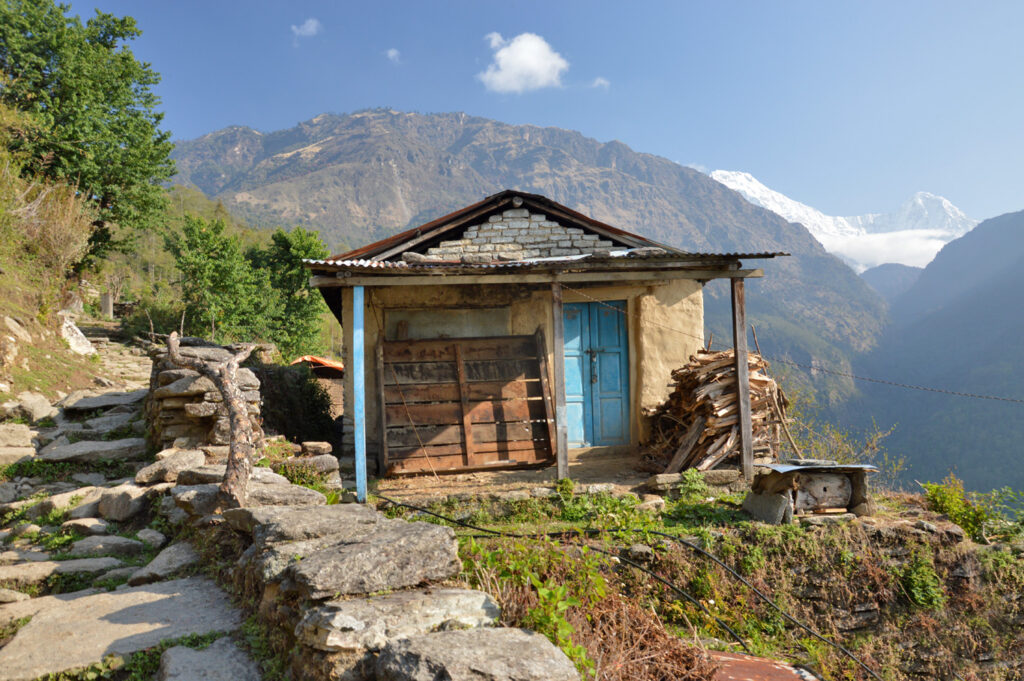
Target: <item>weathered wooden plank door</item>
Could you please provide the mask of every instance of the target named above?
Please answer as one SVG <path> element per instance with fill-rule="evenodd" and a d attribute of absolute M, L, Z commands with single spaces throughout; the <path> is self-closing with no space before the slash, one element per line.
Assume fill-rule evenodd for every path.
<path fill-rule="evenodd" d="M 381 354 L 382 414 L 383 443 L 386 448 L 386 474 L 463 471 L 473 469 L 537 466 L 553 463 L 551 397 L 546 385 L 546 365 L 539 352 L 545 348 L 542 335 L 400 341 L 383 341 Z"/>
<path fill-rule="evenodd" d="M 628 341 L 625 300 L 603 302 L 566 304 L 564 313 L 566 402 L 569 442 L 572 447 L 622 445 L 629 442 L 629 386 Z"/>

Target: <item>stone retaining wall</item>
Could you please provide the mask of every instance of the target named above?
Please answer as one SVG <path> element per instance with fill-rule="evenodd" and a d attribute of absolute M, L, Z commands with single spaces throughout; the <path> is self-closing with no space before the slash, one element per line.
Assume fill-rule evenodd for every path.
<path fill-rule="evenodd" d="M 180 368 L 171 363 L 165 346 L 154 346 L 149 353 L 153 363 L 150 380 L 150 393 L 146 403 L 145 415 L 148 423 L 151 443 L 159 449 L 175 448 L 223 447 L 230 444 L 230 425 L 226 406 L 219 391 L 212 381 L 192 370 Z M 258 438 L 263 439 L 260 424 L 260 383 L 254 373 L 245 367 L 237 372 L 237 379 Z M 186 346 L 183 339 L 181 355 L 202 359 L 209 362 L 224 361 L 233 355 L 228 349 L 218 346 Z"/>

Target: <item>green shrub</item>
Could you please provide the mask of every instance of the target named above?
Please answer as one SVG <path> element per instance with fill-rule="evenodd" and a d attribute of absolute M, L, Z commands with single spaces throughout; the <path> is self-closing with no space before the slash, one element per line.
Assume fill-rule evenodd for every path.
<path fill-rule="evenodd" d="M 940 579 L 936 572 L 931 556 L 923 550 L 916 550 L 906 564 L 894 570 L 896 576 L 905 596 L 912 604 L 925 609 L 936 610 L 942 607 L 946 601 L 946 596 Z"/>
<path fill-rule="evenodd" d="M 950 472 L 941 484 L 937 483 L 923 483 L 929 508 L 934 511 L 948 515 L 951 520 L 958 525 L 975 541 L 986 541 L 985 534 L 985 526 L 995 520 L 984 508 L 974 502 L 964 488 L 963 481 Z"/>

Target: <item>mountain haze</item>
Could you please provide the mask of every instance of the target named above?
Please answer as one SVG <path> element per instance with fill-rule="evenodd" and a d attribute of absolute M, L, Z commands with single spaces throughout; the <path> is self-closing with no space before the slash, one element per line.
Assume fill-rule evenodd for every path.
<path fill-rule="evenodd" d="M 850 354 L 871 349 L 885 319 L 885 303 L 848 267 L 824 249 L 807 229 L 743 199 L 740 195 L 702 173 L 657 156 L 635 152 L 620 142 L 601 143 L 573 131 L 524 125 L 516 126 L 461 113 L 419 114 L 376 109 L 348 115 L 323 114 L 287 130 L 265 133 L 236 125 L 178 145 L 175 155 L 180 181 L 196 186 L 254 224 L 303 223 L 320 230 L 328 243 L 342 249 L 370 242 L 452 211 L 508 187 L 542 194 L 603 221 L 685 250 L 720 252 L 787 251 L 794 256 L 764 262 L 766 278 L 750 283 L 749 310 L 763 349 L 809 365 L 819 363 L 845 368 Z M 708 323 L 720 345 L 729 338 L 723 286 L 708 286 Z M 819 380 L 832 397 L 851 389 L 843 380 Z"/>
<path fill-rule="evenodd" d="M 907 291 L 893 302 L 893 321 L 875 350 L 854 363 L 857 373 L 935 388 L 1024 400 L 1024 317 L 1019 294 L 1024 288 L 1024 211 L 986 220 L 964 236 L 947 244 Z M 976 399 L 883 386 L 865 386 L 863 398 L 847 406 L 847 417 L 853 425 L 863 425 L 873 417 L 881 425 L 897 423 L 897 429 L 885 444 L 892 451 L 906 454 L 911 464 L 910 478 L 937 480 L 953 469 L 975 490 L 1006 486 L 1024 487 L 1024 468 L 1020 465 L 1024 428 L 1024 404 Z"/>

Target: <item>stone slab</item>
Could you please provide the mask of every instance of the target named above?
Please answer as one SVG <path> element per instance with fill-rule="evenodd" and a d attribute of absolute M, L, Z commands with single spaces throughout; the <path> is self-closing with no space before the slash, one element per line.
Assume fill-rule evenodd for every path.
<path fill-rule="evenodd" d="M 580 678 L 574 664 L 543 635 L 523 629 L 498 629 L 483 628 L 464 631 L 443 631 L 392 641 L 381 652 L 376 664 L 376 677 L 378 681 L 478 681 L 482 679 L 489 681 L 576 681 Z"/>
<path fill-rule="evenodd" d="M 104 441 L 100 440 L 94 441 L 84 440 L 55 448 L 40 456 L 41 459 L 49 461 L 76 461 L 89 462 L 105 459 L 126 460 L 138 457 L 146 452 L 146 441 L 142 438 L 127 438 L 118 440 Z"/>
<path fill-rule="evenodd" d="M 43 610 L 53 607 L 59 607 L 68 600 L 73 600 L 82 596 L 98 593 L 98 589 L 86 589 L 81 591 L 55 595 L 39 597 L 10 603 L 5 605 L 0 605 L 0 627 L 25 617 L 30 617 Z"/>
<path fill-rule="evenodd" d="M 187 469 L 205 466 L 206 456 L 200 450 L 181 450 L 163 458 L 143 468 L 136 473 L 135 481 L 140 484 L 148 484 L 158 482 L 175 482 L 180 472 Z"/>
<path fill-rule="evenodd" d="M 282 484 L 264 484 L 255 482 L 248 485 L 246 497 L 247 505 L 266 506 L 270 505 L 293 506 L 321 506 L 326 505 L 326 497 L 319 492 L 300 486 L 288 483 Z"/>
<path fill-rule="evenodd" d="M 260 681 L 261 676 L 258 664 L 228 637 L 218 639 L 206 648 L 198 650 L 182 646 L 177 646 L 167 649 L 161 656 L 159 669 L 156 677 L 157 681 Z"/>
<path fill-rule="evenodd" d="M 483 592 L 464 589 L 418 589 L 380 596 L 327 602 L 306 611 L 295 628 L 296 638 L 305 645 L 328 652 L 350 652 L 377 651 L 393 639 L 428 633 L 444 626 L 452 628 L 472 628 L 496 625 L 501 610 L 491 596 Z"/>
<path fill-rule="evenodd" d="M 8 465 L 30 460 L 36 456 L 36 449 L 30 446 L 26 447 L 12 447 L 0 446 L 0 465 Z"/>
<path fill-rule="evenodd" d="M 83 413 L 125 405 L 132 405 L 141 402 L 149 392 L 147 388 L 129 392 L 111 392 L 96 396 L 83 397 L 63 405 L 65 414 Z"/>
<path fill-rule="evenodd" d="M 792 506 L 788 494 L 765 494 L 749 492 L 745 498 L 741 508 L 756 519 L 769 524 L 787 524 L 792 522 L 793 518 Z"/>
<path fill-rule="evenodd" d="M 173 544 L 162 551 L 146 566 L 138 570 L 130 576 L 128 583 L 133 586 L 149 583 L 165 579 L 178 571 L 199 563 L 200 557 L 188 543 L 181 542 Z"/>
<path fill-rule="evenodd" d="M 2 423 L 0 426 L 0 447 L 33 447 L 33 443 L 34 431 L 24 424 L 12 423 Z"/>
<path fill-rule="evenodd" d="M 335 534 L 340 528 L 378 523 L 385 517 L 367 505 L 343 504 L 324 507 L 307 507 L 269 506 L 231 509 L 224 512 L 224 517 L 233 528 L 253 535 L 255 541 L 261 544 L 309 539 Z"/>
<path fill-rule="evenodd" d="M 457 553 L 457 543 L 451 528 L 425 523 L 391 520 L 375 524 L 372 531 L 352 538 L 340 537 L 320 550 L 304 556 L 301 561 L 291 564 L 286 572 L 299 594 L 307 598 L 316 599 L 339 595 L 364 594 L 413 586 L 426 581 L 438 581 L 453 577 L 462 568 Z"/>
<path fill-rule="evenodd" d="M 39 583 L 55 574 L 68 574 L 97 573 L 121 566 L 121 562 L 115 558 L 109 557 L 89 558 L 60 561 L 49 561 L 29 562 L 5 566 L 0 566 L 0 584 L 5 582 L 24 585 Z"/>
<path fill-rule="evenodd" d="M 78 557 L 111 555 L 123 557 L 139 555 L 145 551 L 145 546 L 142 542 L 128 538 L 114 535 L 115 536 L 90 536 L 74 542 L 68 552 L 69 556 Z"/>
<path fill-rule="evenodd" d="M 64 601 L 60 607 L 44 609 L 36 614 L 0 652 L 0 681 L 25 681 L 90 665 L 112 654 L 124 656 L 156 645 L 164 640 L 190 635 L 235 630 L 240 625 L 241 616 L 214 582 L 206 578 L 194 577 L 91 595 Z M 59 654 L 55 654 L 55 642 L 59 642 Z"/>

